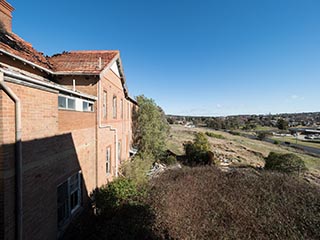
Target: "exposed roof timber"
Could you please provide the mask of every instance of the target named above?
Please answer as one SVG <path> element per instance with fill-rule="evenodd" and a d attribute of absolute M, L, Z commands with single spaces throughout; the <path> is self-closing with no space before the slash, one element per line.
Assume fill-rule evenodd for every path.
<path fill-rule="evenodd" d="M 0 53 L 1 52 L 14 58 L 19 60 L 32 66 L 33 67 L 35 67 L 46 72 L 50 74 L 54 74 L 54 72 L 48 69 L 33 63 L 33 62 L 27 60 L 16 55 L 6 51 L 2 49 L 0 49 Z"/>

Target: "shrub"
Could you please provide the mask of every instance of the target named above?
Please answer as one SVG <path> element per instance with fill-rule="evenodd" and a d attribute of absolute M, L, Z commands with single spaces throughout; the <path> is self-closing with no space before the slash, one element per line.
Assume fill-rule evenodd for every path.
<path fill-rule="evenodd" d="M 132 204 L 137 196 L 140 195 L 136 185 L 130 179 L 126 178 L 119 178 L 98 189 L 95 196 L 96 206 L 99 211 L 102 215 L 107 214 L 115 210 L 119 207 L 125 204 Z"/>
<path fill-rule="evenodd" d="M 291 173 L 298 172 L 306 170 L 306 167 L 302 159 L 298 156 L 294 154 L 289 153 L 287 154 L 283 154 L 272 152 L 270 152 L 268 156 L 268 157 L 265 158 L 265 169 L 270 170 L 274 170 L 286 173 Z"/>
<path fill-rule="evenodd" d="M 269 136 L 270 136 L 270 133 L 266 132 L 257 132 L 257 137 L 259 140 L 263 140 Z"/>
<path fill-rule="evenodd" d="M 187 164 L 192 166 L 199 165 L 203 165 L 210 164 L 213 162 L 209 160 L 211 159 L 209 155 L 210 145 L 206 136 L 204 133 L 200 132 L 201 133 L 196 133 L 195 139 L 193 143 L 192 142 L 188 142 L 184 144 L 185 151 L 187 160 Z"/>
<path fill-rule="evenodd" d="M 166 157 L 161 160 L 161 162 L 162 162 L 167 165 L 173 165 L 177 163 L 177 160 L 175 156 L 170 155 Z"/>
<path fill-rule="evenodd" d="M 221 136 L 223 135 L 212 133 L 214 132 L 206 132 L 205 134 L 210 137 L 216 138 L 219 139 L 225 139 L 225 137 Z"/>
<path fill-rule="evenodd" d="M 152 167 L 154 160 L 153 156 L 151 154 L 143 153 L 138 153 L 134 158 L 134 159 L 129 162 L 127 162 L 122 166 L 121 171 L 125 177 L 129 178 L 132 181 L 137 185 L 142 185 L 146 183 L 147 183 L 148 179 L 147 174 Z"/>
<path fill-rule="evenodd" d="M 277 145 L 281 144 L 280 143 L 280 141 L 278 140 L 274 140 L 274 144 Z"/>
<path fill-rule="evenodd" d="M 229 132 L 229 133 L 236 136 L 240 136 L 241 135 L 240 132 L 232 131 Z"/>

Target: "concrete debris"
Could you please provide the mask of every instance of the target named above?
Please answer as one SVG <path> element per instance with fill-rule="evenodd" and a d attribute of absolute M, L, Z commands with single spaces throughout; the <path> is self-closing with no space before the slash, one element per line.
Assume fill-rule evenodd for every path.
<path fill-rule="evenodd" d="M 149 178 L 153 178 L 158 176 L 162 173 L 167 170 L 174 169 L 178 169 L 182 168 L 180 164 L 179 163 L 172 165 L 167 166 L 167 165 L 160 163 L 155 163 L 152 168 L 147 174 L 149 177 Z"/>

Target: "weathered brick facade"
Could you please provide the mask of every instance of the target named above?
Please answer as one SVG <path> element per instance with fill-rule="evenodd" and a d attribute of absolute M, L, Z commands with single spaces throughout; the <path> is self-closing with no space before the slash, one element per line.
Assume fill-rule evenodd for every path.
<path fill-rule="evenodd" d="M 87 68 L 85 74 L 79 73 L 72 73 L 73 69 L 60 71 L 53 67 L 48 69 L 43 67 L 53 65 L 49 58 L 43 59 L 41 63 L 32 62 L 14 49 L 10 53 L 10 47 L 5 41 L 0 43 L 0 70 L 3 74 L 1 81 L 15 93 L 21 102 L 22 137 L 23 219 L 23 239 L 57 239 L 68 225 L 81 210 L 89 204 L 89 197 L 93 190 L 110 181 L 116 176 L 116 172 L 122 161 L 128 159 L 132 136 L 131 112 L 135 103 L 128 95 L 124 80 L 122 69 L 114 72 L 111 67 L 113 63 L 121 64 L 118 52 L 101 52 L 102 57 L 95 59 L 99 55 L 99 51 L 94 52 L 94 58 L 90 52 L 84 53 L 96 60 L 97 64 L 93 72 Z M 16 224 L 15 220 L 16 203 L 15 166 L 17 159 L 15 155 L 16 140 L 15 135 L 15 103 L 1 87 L 0 90 L 0 239 L 15 239 Z M 58 223 L 58 209 L 60 205 L 58 198 L 58 188 L 67 182 L 71 184 L 72 179 L 79 171 L 81 175 L 80 200 L 78 195 L 71 193 L 73 184 L 68 187 L 69 209 L 63 209 L 62 213 L 68 216 Z M 70 97 L 77 105 L 76 109 L 62 109 L 58 100 L 59 96 Z M 107 174 L 106 163 L 107 148 L 110 148 L 110 172 Z M 92 104 L 92 111 L 84 111 L 86 102 Z M 113 115 L 116 103 L 116 116 Z M 74 208 L 71 202 L 79 205 Z M 0 15 L 2 21 L 8 21 Z M 30 46 L 26 44 L 26 49 L 30 50 Z M 101 65 L 101 58 L 106 61 Z M 91 60 L 91 66 L 96 64 Z"/>

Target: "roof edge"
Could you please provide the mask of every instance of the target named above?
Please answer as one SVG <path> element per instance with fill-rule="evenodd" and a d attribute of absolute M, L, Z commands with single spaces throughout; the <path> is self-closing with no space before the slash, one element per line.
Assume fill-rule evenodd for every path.
<path fill-rule="evenodd" d="M 7 70 L 2 68 L 1 70 L 0 68 L 0 72 L 3 72 L 5 75 L 20 79 L 24 80 L 28 82 L 31 82 L 38 85 L 43 86 L 71 94 L 89 99 L 96 101 L 97 99 L 97 97 L 95 96 L 86 94 L 78 91 L 74 91 L 65 87 L 55 83 L 48 80 L 48 82 L 42 81 L 38 79 L 36 79 L 30 76 L 24 75 L 18 72 L 15 72 L 11 70 Z"/>
<path fill-rule="evenodd" d="M 54 72 L 46 68 L 36 64 L 30 61 L 16 55 L 4 50 L 0 48 L 0 52 L 1 52 L 14 58 L 26 63 L 39 69 L 48 72 L 46 73 L 54 74 Z"/>

